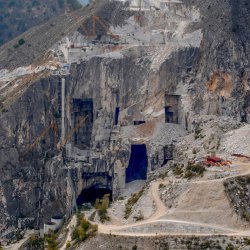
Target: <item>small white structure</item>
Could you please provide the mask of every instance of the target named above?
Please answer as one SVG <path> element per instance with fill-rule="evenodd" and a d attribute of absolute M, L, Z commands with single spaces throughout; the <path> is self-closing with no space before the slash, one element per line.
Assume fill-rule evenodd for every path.
<path fill-rule="evenodd" d="M 44 235 L 48 234 L 51 229 L 51 231 L 55 231 L 59 229 L 60 229 L 60 228 L 63 224 L 64 219 L 63 218 L 62 216 L 54 216 L 50 219 L 52 220 L 49 222 L 44 223 Z"/>
<path fill-rule="evenodd" d="M 53 231 L 57 230 L 57 224 L 53 222 L 46 222 L 44 225 L 44 234 L 48 234 L 50 230 Z"/>
<path fill-rule="evenodd" d="M 43 240 L 44 236 L 44 231 L 45 230 L 41 229 L 40 228 L 39 233 L 40 238 L 42 238 Z"/>
<path fill-rule="evenodd" d="M 59 229 L 63 224 L 63 217 L 61 216 L 55 216 L 51 218 L 51 222 L 56 224 L 57 225 L 57 229 Z"/>

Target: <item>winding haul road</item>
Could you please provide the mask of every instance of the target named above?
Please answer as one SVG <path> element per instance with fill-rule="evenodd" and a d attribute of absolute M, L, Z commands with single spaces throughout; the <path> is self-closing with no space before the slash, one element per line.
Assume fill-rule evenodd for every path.
<path fill-rule="evenodd" d="M 234 235 L 241 236 L 250 236 L 250 230 L 242 230 L 230 228 L 222 226 L 214 225 L 206 223 L 200 223 L 187 221 L 183 220 L 161 219 L 167 213 L 167 209 L 165 205 L 161 199 L 159 193 L 159 184 L 167 184 L 170 182 L 167 180 L 157 180 L 152 182 L 149 190 L 155 203 L 156 209 L 150 218 L 143 221 L 138 222 L 120 226 L 114 225 L 108 225 L 98 224 L 98 229 L 99 233 L 104 234 L 122 235 L 133 236 L 149 236 L 156 235 L 156 233 L 146 232 L 129 232 L 126 230 L 136 227 L 143 227 L 147 228 L 150 224 L 165 223 L 174 223 L 179 224 L 184 226 L 199 227 L 210 229 L 215 231 L 219 230 L 223 232 L 217 233 L 208 233 L 180 232 L 172 233 L 167 231 L 163 232 L 157 232 L 157 235 L 209 235 L 221 235 L 221 234 L 230 236 Z M 212 186 L 214 182 L 220 182 L 222 183 L 226 180 L 235 177 L 245 176 L 250 174 L 250 162 L 234 161 L 233 164 L 239 166 L 241 170 L 240 173 L 222 178 L 218 179 L 194 181 L 189 183 L 195 183 L 199 184 L 206 183 L 211 183 Z"/>
<path fill-rule="evenodd" d="M 68 230 L 66 239 L 64 245 L 59 249 L 61 250 L 65 250 L 68 242 L 71 242 L 72 240 L 71 236 L 74 228 L 77 226 L 77 219 L 76 215 L 73 215 L 73 216 L 70 221 L 67 227 Z"/>

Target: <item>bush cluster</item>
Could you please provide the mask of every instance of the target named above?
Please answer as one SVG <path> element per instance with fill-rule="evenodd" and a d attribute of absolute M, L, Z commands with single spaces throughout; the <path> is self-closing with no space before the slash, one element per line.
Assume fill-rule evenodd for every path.
<path fill-rule="evenodd" d="M 183 167 L 185 166 L 178 166 L 178 165 L 173 169 L 173 173 L 175 176 L 179 176 L 183 174 Z"/>
<path fill-rule="evenodd" d="M 18 43 L 13 46 L 16 50 L 18 47 L 23 45 L 24 43 L 25 45 L 25 41 L 22 37 L 21 39 L 19 39 Z"/>
<path fill-rule="evenodd" d="M 127 219 L 128 219 L 132 211 L 132 209 L 133 207 L 142 195 L 144 191 L 144 188 L 137 193 L 132 194 L 132 195 L 127 202 L 125 206 L 125 213 L 124 218 Z"/>
<path fill-rule="evenodd" d="M 191 179 L 192 177 L 203 176 L 203 175 L 206 170 L 207 169 L 203 166 L 202 165 L 189 162 L 188 161 L 188 165 L 187 165 L 184 177 L 185 178 Z"/>
<path fill-rule="evenodd" d="M 50 230 L 49 234 L 45 236 L 45 241 L 48 245 L 48 248 L 46 249 L 51 250 L 58 250 L 58 246 L 57 237 L 56 233 L 51 230 Z"/>
<path fill-rule="evenodd" d="M 27 243 L 27 248 L 30 250 L 43 250 L 44 248 L 44 240 L 38 237 L 38 235 L 34 234 L 32 235 L 31 235 Z M 1 250 L 1 246 L 0 249 Z"/>
<path fill-rule="evenodd" d="M 195 140 L 200 139 L 202 139 L 206 136 L 202 135 L 202 128 L 197 127 L 195 130 L 194 134 Z"/>
<path fill-rule="evenodd" d="M 74 240 L 77 242 L 82 242 L 91 237 L 94 237 L 96 234 L 98 230 L 98 229 L 97 225 L 94 225 L 92 224 L 88 221 L 85 218 L 82 214 L 78 214 L 77 217 L 78 223 L 77 227 L 73 230 L 72 235 L 72 240 Z"/>
<path fill-rule="evenodd" d="M 100 220 L 103 224 L 106 220 L 107 221 L 111 218 L 109 218 L 107 210 L 109 206 L 109 202 L 110 196 L 109 194 L 105 194 L 103 198 L 101 199 L 96 199 L 95 206 L 95 207 L 100 218 Z"/>

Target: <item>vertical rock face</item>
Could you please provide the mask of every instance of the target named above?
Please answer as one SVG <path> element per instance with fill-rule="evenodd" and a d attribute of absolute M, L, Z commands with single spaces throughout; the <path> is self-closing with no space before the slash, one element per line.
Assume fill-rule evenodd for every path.
<path fill-rule="evenodd" d="M 48 158 L 54 142 L 53 134 L 50 132 L 41 138 L 42 142 L 37 144 L 32 145 L 35 139 L 44 128 L 49 128 L 52 123 L 56 122 L 54 115 L 57 109 L 54 98 L 57 91 L 57 82 L 51 82 L 47 79 L 37 83 L 33 87 L 29 88 L 23 96 L 10 106 L 8 110 L 3 113 L 1 117 L 1 175 L 0 179 L 1 183 L 1 207 L 5 209 L 1 215 L 1 226 L 16 226 L 17 219 L 25 217 L 37 218 L 38 209 L 43 196 L 42 191 L 43 191 L 44 179 L 47 174 L 45 164 Z"/>
<path fill-rule="evenodd" d="M 73 99 L 73 108 L 74 116 L 73 114 L 74 127 L 81 123 L 81 120 L 84 119 L 84 125 L 80 126 L 79 127 L 75 132 L 74 135 L 74 143 L 80 147 L 87 148 L 90 146 L 91 140 L 93 121 L 93 100 L 91 99 Z"/>
<path fill-rule="evenodd" d="M 22 4 L 18 2 L 1 2 L 0 8 L 1 10 L 1 21 L 2 25 L 1 26 L 0 45 L 27 30 L 29 28 L 42 23 L 46 20 L 53 17 L 57 16 L 65 11 L 64 1 L 53 1 L 47 0 L 42 4 L 39 2 L 34 2 L 29 0 L 25 0 Z M 26 15 L 21 14 L 26 12 Z M 15 21 L 16 17 L 18 20 Z"/>
<path fill-rule="evenodd" d="M 201 95 L 204 97 L 196 98 L 195 106 L 202 105 L 204 111 L 209 114 L 230 115 L 236 116 L 240 120 L 249 122 L 249 116 L 247 108 L 248 104 L 243 104 L 248 100 L 249 90 L 249 41 L 246 40 L 249 35 L 249 30 L 246 25 L 249 25 L 250 7 L 246 1 L 226 1 L 222 2 L 215 1 L 205 3 L 197 3 L 202 14 L 203 40 L 200 49 L 200 58 L 195 81 L 202 87 L 195 89 L 195 95 Z M 198 89 L 202 90 L 203 94 L 197 92 Z"/>
<path fill-rule="evenodd" d="M 145 144 L 147 148 L 148 171 L 160 167 L 173 157 L 173 141 L 187 133 L 183 130 L 193 131 L 194 114 L 209 115 L 226 115 L 235 117 L 239 121 L 250 122 L 249 106 L 250 102 L 249 91 L 250 84 L 249 69 L 249 20 L 250 14 L 248 1 L 244 0 L 236 1 L 197 1 L 186 0 L 182 3 L 166 5 L 166 14 L 155 11 L 141 15 L 143 25 L 153 30 L 163 27 L 170 30 L 165 43 L 152 46 L 148 43 L 147 34 L 139 33 L 140 43 L 135 45 L 133 35 L 126 38 L 129 45 L 123 49 L 109 53 L 86 57 L 80 62 L 71 64 L 70 75 L 66 77 L 65 114 L 65 140 L 59 141 L 61 133 L 60 95 L 61 79 L 56 76 L 49 76 L 33 84 L 1 114 L 0 121 L 0 217 L 0 231 L 4 236 L 7 228 L 17 227 L 18 221 L 30 218 L 33 226 L 41 226 L 44 221 L 55 215 L 69 215 L 76 205 L 76 201 L 84 189 L 93 188 L 112 191 L 114 198 L 125 185 L 126 173 L 132 144 Z M 111 12 L 106 8 L 97 11 L 105 19 L 112 17 L 111 30 L 130 29 L 131 21 L 139 19 L 128 11 L 119 18 L 115 14 L 121 4 L 116 2 Z M 165 123 L 165 111 L 168 106 L 169 114 L 179 125 Z M 178 101 L 172 107 L 167 100 L 169 96 L 178 96 Z M 143 124 L 133 127 L 133 121 L 147 121 Z M 177 117 L 171 114 L 178 111 Z M 119 107 L 119 118 L 116 112 Z M 78 32 L 84 33 L 80 28 Z M 139 24 L 136 29 L 141 29 Z"/>

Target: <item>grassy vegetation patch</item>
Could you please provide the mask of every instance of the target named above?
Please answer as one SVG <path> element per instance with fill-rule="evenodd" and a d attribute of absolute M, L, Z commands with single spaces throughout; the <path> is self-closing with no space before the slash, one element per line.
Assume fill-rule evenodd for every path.
<path fill-rule="evenodd" d="M 54 231 L 50 230 L 49 234 L 45 236 L 45 241 L 47 244 L 47 249 L 50 250 L 58 250 L 58 245 L 57 238 L 58 236 Z"/>
<path fill-rule="evenodd" d="M 206 171 L 206 168 L 203 166 L 199 164 L 188 162 L 188 164 L 185 171 L 184 178 L 190 179 L 194 177 L 203 176 L 205 171 Z"/>
<path fill-rule="evenodd" d="M 144 216 L 141 210 L 140 210 L 138 215 L 133 217 L 136 221 L 139 221 L 144 220 Z"/>
<path fill-rule="evenodd" d="M 29 238 L 28 242 L 27 243 L 27 248 L 30 250 L 40 250 L 44 249 L 44 240 L 38 237 L 38 235 L 32 234 Z M 0 249 L 1 250 L 1 246 Z"/>
<path fill-rule="evenodd" d="M 202 128 L 197 127 L 195 130 L 194 135 L 195 140 L 200 139 L 202 139 L 206 136 L 202 135 Z"/>
<path fill-rule="evenodd" d="M 173 173 L 175 176 L 179 176 L 183 174 L 183 166 L 181 166 L 177 165 L 177 167 L 176 165 L 173 171 Z"/>
<path fill-rule="evenodd" d="M 73 239 L 76 243 L 85 241 L 87 239 L 95 236 L 98 230 L 98 229 L 97 225 L 94 225 L 85 219 L 84 215 L 79 213 L 78 215 L 77 213 L 77 225 L 75 229 L 73 230 L 72 235 L 72 241 Z"/>
<path fill-rule="evenodd" d="M 173 172 L 174 175 L 180 178 L 183 177 L 189 179 L 196 177 L 203 176 L 206 169 L 205 167 L 198 163 L 188 162 L 188 163 L 185 169 L 184 165 L 177 165 L 177 163 L 174 167 Z"/>
<path fill-rule="evenodd" d="M 109 194 L 105 194 L 103 198 L 101 199 L 97 199 L 95 203 L 95 207 L 102 223 L 106 222 L 104 221 L 109 221 L 110 219 L 108 215 L 107 208 L 108 210 L 109 204 L 109 200 L 110 196 Z"/>
<path fill-rule="evenodd" d="M 162 183 L 159 184 L 159 189 L 165 188 L 167 186 Z"/>
<path fill-rule="evenodd" d="M 127 219 L 128 219 L 132 212 L 132 209 L 134 205 L 135 205 L 142 195 L 144 191 L 144 188 L 142 189 L 137 193 L 132 194 L 132 195 L 128 200 L 125 206 L 125 211 L 124 218 Z"/>
<path fill-rule="evenodd" d="M 67 241 L 66 245 L 66 249 L 70 249 L 71 247 L 72 246 L 70 241 Z"/>
<path fill-rule="evenodd" d="M 22 38 L 20 39 L 19 39 L 18 43 L 13 46 L 15 49 L 16 49 L 21 46 L 25 44 L 25 40 Z"/>

